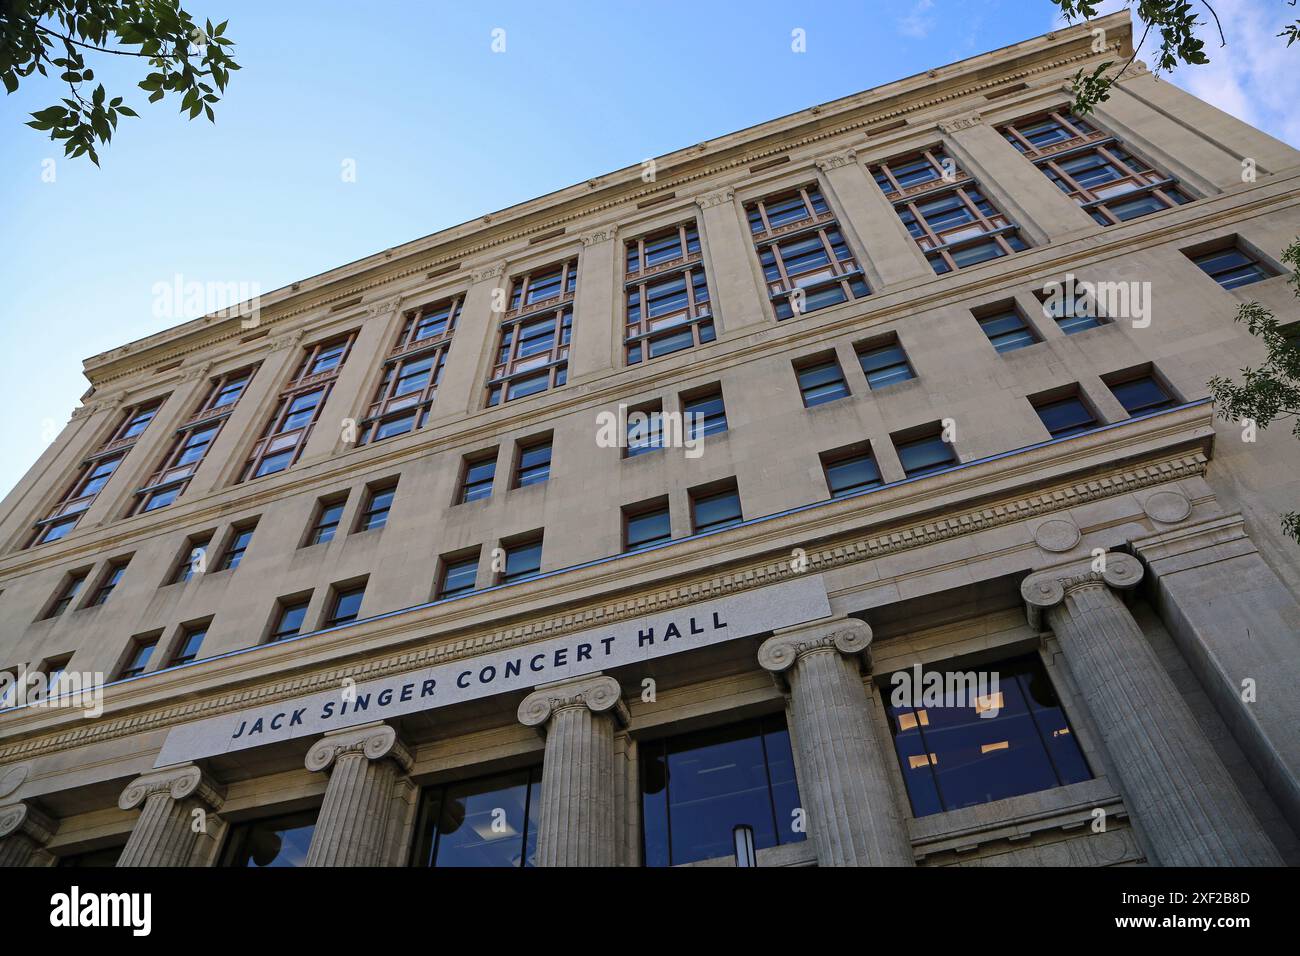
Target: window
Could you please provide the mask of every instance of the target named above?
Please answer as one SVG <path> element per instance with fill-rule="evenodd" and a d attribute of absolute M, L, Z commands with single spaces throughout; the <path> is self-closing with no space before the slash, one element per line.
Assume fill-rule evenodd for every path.
<path fill-rule="evenodd" d="M 837 498 L 882 485 L 882 479 L 877 465 L 868 447 L 858 447 L 825 453 L 821 457 L 827 486 L 832 498 Z"/>
<path fill-rule="evenodd" d="M 158 635 L 135 640 L 129 650 L 125 663 L 119 673 L 119 679 L 135 677 L 145 672 L 158 641 Z"/>
<path fill-rule="evenodd" d="M 61 868 L 98 868 L 115 867 L 125 844 L 106 847 L 58 857 L 57 866 Z"/>
<path fill-rule="evenodd" d="M 912 379 L 916 377 L 896 336 L 891 336 L 886 340 L 878 340 L 868 343 L 861 343 L 855 348 L 863 371 L 866 376 L 869 387 L 874 390 L 896 383 Z"/>
<path fill-rule="evenodd" d="M 460 492 L 455 503 L 465 503 L 490 497 L 494 480 L 497 455 L 497 449 L 493 449 L 489 452 L 465 457 Z"/>
<path fill-rule="evenodd" d="M 667 499 L 662 498 L 651 502 L 625 507 L 623 511 L 624 533 L 624 551 L 632 551 L 672 540 L 669 506 Z"/>
<path fill-rule="evenodd" d="M 358 444 L 362 445 L 407 433 L 422 427 L 426 422 L 443 374 L 448 353 L 464 297 L 459 295 L 408 312 L 396 342 L 384 360 L 382 379 L 360 426 Z"/>
<path fill-rule="evenodd" d="M 976 182 L 938 147 L 878 164 L 872 171 L 874 178 L 937 274 L 942 274 L 1028 248 L 1014 223 L 985 197 Z"/>
<path fill-rule="evenodd" d="M 240 475 L 240 482 L 284 471 L 297 461 L 321 413 L 357 333 L 352 332 L 306 348 L 304 356 L 288 384 L 281 391 L 275 410 L 254 447 Z"/>
<path fill-rule="evenodd" d="M 536 827 L 534 817 L 540 804 L 541 768 L 535 767 L 427 788 L 422 794 L 412 865 L 434 867 L 519 867 L 535 865 Z"/>
<path fill-rule="evenodd" d="M 812 184 L 746 204 L 746 212 L 776 317 L 780 320 L 869 295 L 870 289 L 855 256 L 849 248 L 831 211 L 817 184 Z"/>
<path fill-rule="evenodd" d="M 335 538 L 347 501 L 346 497 L 329 500 L 324 500 L 318 503 L 315 519 L 303 547 L 309 547 L 317 544 L 330 542 Z"/>
<path fill-rule="evenodd" d="M 706 391 L 695 393 L 689 397 L 683 396 L 682 401 L 685 423 L 689 423 L 689 436 L 693 440 L 716 434 L 720 434 L 728 430 L 728 425 L 722 391 L 720 387 L 716 386 Z"/>
<path fill-rule="evenodd" d="M 1012 145 L 1028 158 L 1063 192 L 1072 198 L 1100 225 L 1106 226 L 1188 202 L 1190 198 L 1176 185 L 1176 181 L 1126 150 L 1118 140 L 1067 112 L 1055 111 L 1003 126 L 1001 132 Z"/>
<path fill-rule="evenodd" d="M 701 489 L 693 489 L 690 494 L 694 534 L 723 529 L 739 524 L 743 519 L 739 495 L 733 480 L 729 487 Z"/>
<path fill-rule="evenodd" d="M 501 323 L 497 355 L 487 386 L 487 406 L 493 406 L 562 386 L 567 382 L 567 361 L 572 331 L 573 305 L 576 288 L 577 259 L 512 278 L 508 309 Z"/>
<path fill-rule="evenodd" d="M 523 538 L 511 543 L 501 542 L 505 553 L 505 570 L 500 576 L 500 583 L 511 583 L 540 573 L 543 540 L 540 532 L 535 535 Z"/>
<path fill-rule="evenodd" d="M 833 356 L 813 359 L 796 366 L 795 370 L 804 406 L 809 408 L 848 396 L 850 393 L 838 360 Z"/>
<path fill-rule="evenodd" d="M 325 627 L 333 627 L 355 622 L 358 618 L 366 587 L 364 583 L 335 588 L 330 612 L 325 622 Z"/>
<path fill-rule="evenodd" d="M 60 693 L 60 685 L 71 661 L 72 655 L 68 654 L 48 660 L 44 665 L 42 669 L 45 681 L 44 697 L 48 699 L 58 697 Z"/>
<path fill-rule="evenodd" d="M 21 669 L 16 667 L 14 668 L 0 669 L 0 710 L 14 706 L 18 691 Z"/>
<path fill-rule="evenodd" d="M 208 551 L 213 533 L 210 532 L 188 538 L 168 584 L 189 582 L 194 575 L 204 573 L 207 568 Z"/>
<path fill-rule="evenodd" d="M 190 663 L 196 660 L 203 641 L 207 635 L 209 624 L 202 624 L 190 625 L 182 627 L 180 642 L 168 666 L 176 666 Z"/>
<path fill-rule="evenodd" d="M 170 505 L 184 492 L 252 377 L 256 368 L 248 368 L 213 378 L 203 399 L 175 435 L 158 466 L 142 488 L 136 491 L 133 513 L 146 513 Z"/>
<path fill-rule="evenodd" d="M 239 566 L 251 541 L 256 525 L 251 524 L 240 527 L 233 528 L 229 543 L 216 569 L 218 571 L 233 570 Z"/>
<path fill-rule="evenodd" d="M 625 243 L 625 353 L 627 365 L 632 365 L 713 341 L 715 337 L 708 284 L 703 262 L 697 224 L 691 221 L 651 233 Z"/>
<path fill-rule="evenodd" d="M 548 435 L 543 438 L 519 443 L 518 454 L 514 475 L 513 487 L 517 488 L 544 483 L 549 480 L 552 454 L 552 437 Z"/>
<path fill-rule="evenodd" d="M 663 448 L 663 427 L 662 406 L 660 401 L 629 411 L 626 421 L 626 437 L 624 457 L 630 458 Z"/>
<path fill-rule="evenodd" d="M 1264 267 L 1261 263 L 1236 246 L 1191 256 L 1192 261 L 1225 289 L 1230 290 L 1271 277 L 1272 272 Z"/>
<path fill-rule="evenodd" d="M 918 817 L 1049 789 L 1090 779 L 1091 773 L 1041 662 L 1033 656 L 1000 663 L 990 668 L 986 694 L 968 699 L 963 685 L 944 694 L 943 706 L 887 705 L 894 743 L 914 815 Z M 939 685 L 952 684 L 939 675 Z"/>
<path fill-rule="evenodd" d="M 309 595 L 296 598 L 285 598 L 278 601 L 274 623 L 268 637 L 268 643 L 274 642 L 298 635 L 304 623 L 309 604 Z"/>
<path fill-rule="evenodd" d="M 312 810 L 266 818 L 232 825 L 222 857 L 222 867 L 303 867 L 305 863 L 319 810 Z"/>
<path fill-rule="evenodd" d="M 45 619 L 56 618 L 69 609 L 88 577 L 88 571 L 78 571 L 67 576 L 58 594 L 45 615 Z"/>
<path fill-rule="evenodd" d="M 1040 341 L 1017 307 L 1012 302 L 993 308 L 985 314 L 975 316 L 978 323 L 997 353 L 1004 353 L 1026 347 Z"/>
<path fill-rule="evenodd" d="M 442 571 L 436 594 L 438 599 L 447 598 L 471 592 L 475 589 L 479 559 L 479 550 L 475 549 L 470 553 L 462 553 L 455 555 L 445 556 L 441 559 Z"/>
<path fill-rule="evenodd" d="M 757 850 L 803 841 L 805 834 L 794 829 L 800 804 L 791 745 L 783 715 L 770 715 L 727 726 L 642 743 L 641 748 L 642 834 L 645 866 L 672 866 L 734 855 L 733 828 L 740 823 L 752 826 Z"/>
<path fill-rule="evenodd" d="M 361 532 L 381 529 L 386 526 L 396 492 L 397 485 L 395 482 L 370 490 L 366 505 L 359 516 L 357 530 Z"/>
<path fill-rule="evenodd" d="M 914 477 L 942 469 L 958 463 L 952 444 L 943 440 L 939 426 L 930 426 L 929 433 L 900 440 L 900 436 L 893 436 L 899 458 L 907 477 Z"/>
<path fill-rule="evenodd" d="M 1118 373 L 1103 378 L 1108 387 L 1131 416 L 1162 410 L 1178 404 L 1170 393 L 1150 372 L 1133 375 Z"/>
<path fill-rule="evenodd" d="M 1097 305 L 1096 297 L 1084 289 L 1079 288 L 1067 280 L 1065 283 L 1053 282 L 1047 284 L 1042 291 L 1037 293 L 1043 305 L 1045 315 L 1053 319 L 1065 334 L 1070 335 L 1103 325 L 1105 322 Z"/>
<path fill-rule="evenodd" d="M 1059 391 L 1054 398 L 1030 398 L 1031 403 L 1045 427 L 1053 438 L 1061 438 L 1087 431 L 1097 426 L 1097 420 L 1079 394 L 1060 395 Z"/>
<path fill-rule="evenodd" d="M 110 563 L 103 575 L 97 589 L 86 606 L 91 607 L 100 606 L 107 601 L 123 577 L 128 564 L 129 559 Z"/>

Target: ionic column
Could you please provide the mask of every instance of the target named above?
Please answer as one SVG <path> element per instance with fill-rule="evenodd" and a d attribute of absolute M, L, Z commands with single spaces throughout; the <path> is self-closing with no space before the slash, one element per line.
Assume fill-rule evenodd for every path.
<path fill-rule="evenodd" d="M 194 812 L 200 810 L 205 814 L 220 810 L 224 796 L 223 791 L 194 764 L 183 764 L 140 776 L 124 790 L 118 801 L 120 809 L 129 810 L 140 807 L 142 812 L 117 862 L 117 867 L 179 867 L 189 865 L 199 836 L 208 830 L 207 824 L 195 826 L 200 817 Z"/>
<path fill-rule="evenodd" d="M 385 864 L 385 844 L 394 787 L 411 766 L 411 757 L 391 726 L 383 724 L 371 725 L 328 733 L 309 750 L 305 763 L 307 769 L 314 772 L 329 770 L 329 782 L 306 859 L 306 866 L 379 866 Z"/>
<path fill-rule="evenodd" d="M 26 802 L 0 808 L 0 868 L 41 865 L 45 846 L 49 841 L 57 827 L 56 823 Z"/>
<path fill-rule="evenodd" d="M 790 691 L 794 739 L 798 750 L 799 792 L 808 816 L 809 835 L 816 849 L 819 866 L 913 866 L 914 860 L 909 838 L 890 783 L 891 770 L 873 730 L 859 661 L 873 638 L 869 626 L 857 619 L 837 619 L 777 631 L 758 649 L 759 664 L 785 681 Z"/>
<path fill-rule="evenodd" d="M 1044 616 L 1061 647 L 1070 672 L 1101 738 L 1127 807 L 1139 825 L 1154 863 L 1167 866 L 1204 866 L 1281 865 L 1280 858 L 1116 590 L 1129 590 L 1140 582 L 1144 569 L 1136 559 L 1124 554 L 1108 554 L 1104 571 L 1094 571 L 1088 559 L 1037 572 L 1027 578 L 1021 588 L 1032 627 L 1041 627 Z"/>
<path fill-rule="evenodd" d="M 518 719 L 526 726 L 539 728 L 546 736 L 536 854 L 538 866 L 609 867 L 616 865 L 618 844 L 615 775 L 614 742 L 616 727 L 628 721 L 618 682 L 609 676 L 590 676 L 541 687 L 525 698 L 518 709 Z"/>

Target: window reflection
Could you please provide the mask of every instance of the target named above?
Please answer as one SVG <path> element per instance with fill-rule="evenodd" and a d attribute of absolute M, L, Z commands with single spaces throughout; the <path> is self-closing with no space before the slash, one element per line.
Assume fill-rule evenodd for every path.
<path fill-rule="evenodd" d="M 529 816 L 537 811 L 541 769 L 537 767 L 428 788 L 423 793 L 413 865 L 435 867 L 514 867 L 535 865 L 536 824 Z"/>
<path fill-rule="evenodd" d="M 319 809 L 312 810 L 249 821 L 232 827 L 223 858 L 223 867 L 304 867 Z"/>

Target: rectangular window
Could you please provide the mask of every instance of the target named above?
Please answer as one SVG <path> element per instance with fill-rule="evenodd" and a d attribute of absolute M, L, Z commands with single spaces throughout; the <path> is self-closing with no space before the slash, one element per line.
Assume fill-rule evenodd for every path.
<path fill-rule="evenodd" d="M 1178 187 L 1175 180 L 1126 150 L 1118 140 L 1068 112 L 1054 111 L 1009 124 L 1001 128 L 1002 135 L 1035 165 L 1063 192 L 1072 198 L 1100 225 L 1107 226 L 1188 202 L 1190 197 Z"/>
<path fill-rule="evenodd" d="M 756 850 L 805 840 L 804 828 L 799 826 L 801 802 L 796 781 L 791 744 L 784 717 L 776 713 L 735 724 L 641 743 L 642 832 L 645 866 L 663 867 L 734 856 L 733 827 L 743 823 L 752 827 Z"/>
<path fill-rule="evenodd" d="M 1192 261 L 1203 271 L 1217 282 L 1225 289 L 1230 290 L 1271 277 L 1273 273 L 1257 260 L 1239 248 L 1233 246 L 1191 256 Z"/>
<path fill-rule="evenodd" d="M 426 422 L 440 382 L 456 325 L 463 303 L 462 294 L 411 311 L 406 315 L 402 329 L 384 361 L 382 379 L 360 425 L 358 444 L 362 445 L 407 433 L 422 427 Z"/>
<path fill-rule="evenodd" d="M 437 599 L 447 598 L 475 591 L 479 559 L 479 550 L 475 549 L 471 552 L 466 552 L 445 556 L 441 559 L 442 569 L 437 590 Z"/>
<path fill-rule="evenodd" d="M 716 434 L 721 434 L 729 429 L 721 386 L 715 386 L 710 389 L 682 397 L 683 414 L 687 416 L 684 421 L 690 425 L 689 433 L 692 440 Z"/>
<path fill-rule="evenodd" d="M 433 867 L 534 867 L 537 835 L 536 815 L 540 806 L 541 767 L 535 767 L 426 788 L 421 797 L 416 839 L 412 855 L 412 865 Z"/>
<path fill-rule="evenodd" d="M 291 868 L 306 866 L 306 858 L 319 812 L 317 808 L 310 810 L 239 823 L 232 826 L 223 852 L 221 867 Z"/>
<path fill-rule="evenodd" d="M 111 562 L 100 579 L 99 585 L 86 606 L 91 607 L 103 605 L 109 598 L 122 579 L 129 563 L 129 559 Z"/>
<path fill-rule="evenodd" d="M 325 627 L 333 627 L 351 623 L 357 620 L 365 592 L 365 583 L 334 588 L 329 613 L 325 622 Z"/>
<path fill-rule="evenodd" d="M 1035 333 L 1013 302 L 991 308 L 986 312 L 976 316 L 977 321 L 998 354 L 1004 353 L 1026 347 L 1039 341 Z"/>
<path fill-rule="evenodd" d="M 275 410 L 254 447 L 238 479 L 243 481 L 284 471 L 297 461 L 318 419 L 356 336 L 356 331 L 307 347 L 304 355 L 289 383 L 281 391 Z"/>
<path fill-rule="evenodd" d="M 348 499 L 344 497 L 324 500 L 318 503 L 314 521 L 303 546 L 308 547 L 318 544 L 330 542 L 335 538 Z"/>
<path fill-rule="evenodd" d="M 1149 372 L 1136 374 L 1120 373 L 1103 377 L 1103 381 L 1131 416 L 1149 413 L 1172 407 L 1178 403 L 1165 387 Z"/>
<path fill-rule="evenodd" d="M 858 344 L 855 348 L 863 371 L 866 376 L 869 387 L 875 390 L 900 382 L 912 379 L 916 376 L 909 363 L 903 348 L 894 334 L 885 338 Z"/>
<path fill-rule="evenodd" d="M 207 635 L 209 624 L 203 624 L 189 625 L 182 628 L 180 642 L 173 656 L 169 666 L 176 666 L 190 663 L 198 659 L 198 654 L 202 644 Z"/>
<path fill-rule="evenodd" d="M 669 507 L 667 499 L 661 499 L 623 508 L 624 532 L 624 551 L 632 551 L 668 541 L 672 538 Z"/>
<path fill-rule="evenodd" d="M 60 616 L 68 610 L 78 595 L 88 576 L 88 571 L 78 571 L 67 576 L 58 594 L 44 617 L 48 619 Z"/>
<path fill-rule="evenodd" d="M 233 570 L 239 566 L 250 543 L 256 527 L 255 523 L 234 528 L 225 551 L 216 567 L 217 571 Z"/>
<path fill-rule="evenodd" d="M 362 532 L 381 529 L 386 526 L 394 499 L 397 487 L 397 482 L 370 489 L 366 504 L 358 518 L 357 531 Z"/>
<path fill-rule="evenodd" d="M 733 481 L 724 487 L 710 486 L 703 489 L 692 489 L 690 494 L 693 530 L 697 534 L 731 527 L 741 523 L 743 518 L 739 493 Z"/>
<path fill-rule="evenodd" d="M 577 258 L 515 277 L 511 281 L 509 306 L 500 325 L 497 353 L 487 386 L 487 403 L 489 407 L 559 387 L 566 383 L 569 347 L 571 338 L 577 270 Z"/>
<path fill-rule="evenodd" d="M 661 402 L 654 402 L 629 411 L 626 422 L 626 437 L 624 457 L 631 458 L 649 452 L 661 449 L 663 445 L 663 423 Z"/>
<path fill-rule="evenodd" d="M 921 817 L 1092 779 L 1091 773 L 1042 663 L 1034 656 L 999 663 L 987 670 L 997 677 L 996 691 L 990 678 L 985 695 L 967 693 L 964 685 L 944 692 L 942 706 L 922 706 L 917 695 L 902 704 L 886 702 L 893 740 L 914 816 Z M 942 672 L 931 671 L 924 683 L 942 688 L 953 685 Z"/>
<path fill-rule="evenodd" d="M 158 642 L 158 636 L 156 635 L 147 638 L 137 639 L 129 650 L 125 663 L 118 675 L 119 679 L 135 677 L 145 672 Z"/>
<path fill-rule="evenodd" d="M 899 457 L 905 473 L 909 478 L 930 473 L 958 463 L 953 446 L 943 439 L 938 425 L 930 426 L 929 433 L 900 440 L 900 436 L 892 436 Z"/>
<path fill-rule="evenodd" d="M 60 685 L 71 661 L 71 655 L 65 655 L 48 660 L 41 668 L 45 678 L 45 687 L 44 698 L 49 699 L 58 697 L 60 693 Z"/>
<path fill-rule="evenodd" d="M 1065 334 L 1071 335 L 1107 324 L 1094 295 L 1069 283 L 1049 282 L 1037 295 L 1042 302 L 1045 316 L 1054 320 Z"/>
<path fill-rule="evenodd" d="M 817 185 L 811 184 L 745 204 L 746 212 L 776 318 L 780 320 L 869 295 L 870 289 L 856 257 L 850 249 L 831 210 Z"/>
<path fill-rule="evenodd" d="M 268 638 L 268 643 L 282 640 L 299 634 L 304 623 L 309 605 L 310 595 L 281 599 L 277 604 L 274 621 Z"/>
<path fill-rule="evenodd" d="M 498 450 L 494 448 L 488 452 L 464 457 L 461 486 L 455 503 L 465 503 L 490 497 L 492 493 Z"/>
<path fill-rule="evenodd" d="M 550 473 L 552 453 L 552 437 L 548 435 L 543 438 L 520 442 L 514 475 L 513 488 L 519 488 L 548 481 Z"/>
<path fill-rule="evenodd" d="M 882 480 L 878 466 L 867 447 L 858 446 L 849 449 L 825 453 L 821 456 L 824 473 L 828 489 L 832 498 L 842 497 L 882 485 Z"/>
<path fill-rule="evenodd" d="M 940 149 L 936 147 L 881 163 L 872 170 L 874 178 L 937 274 L 942 274 L 1028 248 L 1015 223 L 984 196 L 977 182 Z"/>
<path fill-rule="evenodd" d="M 167 583 L 171 584 L 188 582 L 197 574 L 204 573 L 207 569 L 207 562 L 212 533 L 208 532 L 188 538 L 173 572 Z"/>
<path fill-rule="evenodd" d="M 632 365 L 713 341 L 715 337 L 708 286 L 696 222 L 690 221 L 627 242 L 625 246 L 625 352 L 627 365 Z"/>
<path fill-rule="evenodd" d="M 1079 394 L 1062 394 L 1057 390 L 1048 397 L 1029 397 L 1030 401 L 1043 424 L 1053 438 L 1061 438 L 1087 431 L 1097 426 L 1097 420 Z"/>
<path fill-rule="evenodd" d="M 845 397 L 850 394 L 843 372 L 837 359 L 832 355 L 810 359 L 796 365 L 795 370 L 804 406 L 809 408 Z"/>
<path fill-rule="evenodd" d="M 540 573 L 543 542 L 541 532 L 509 543 L 501 543 L 505 554 L 505 570 L 500 576 L 500 583 L 511 583 Z"/>

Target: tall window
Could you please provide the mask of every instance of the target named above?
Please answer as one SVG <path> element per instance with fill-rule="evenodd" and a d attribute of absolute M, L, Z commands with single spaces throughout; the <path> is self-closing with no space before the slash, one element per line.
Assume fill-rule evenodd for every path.
<path fill-rule="evenodd" d="M 202 401 L 176 433 L 156 470 L 146 481 L 144 487 L 137 491 L 132 513 L 144 513 L 168 506 L 181 496 L 196 472 L 256 371 L 254 367 L 221 375 L 212 380 Z"/>
<path fill-rule="evenodd" d="M 716 434 L 720 434 L 729 430 L 722 390 L 719 385 L 706 390 L 682 397 L 683 414 L 687 416 L 694 416 L 683 420 L 690 423 L 690 436 L 692 440 Z"/>
<path fill-rule="evenodd" d="M 552 438 L 548 435 L 543 438 L 520 442 L 512 487 L 517 488 L 543 483 L 549 480 L 552 455 Z"/>
<path fill-rule="evenodd" d="M 88 571 L 79 571 L 68 575 L 56 597 L 45 616 L 46 619 L 57 617 L 66 612 L 78 595 L 88 576 Z"/>
<path fill-rule="evenodd" d="M 208 566 L 209 548 L 212 537 L 212 532 L 205 532 L 188 538 L 172 574 L 167 583 L 171 584 L 188 582 L 197 574 L 205 573 Z"/>
<path fill-rule="evenodd" d="M 409 312 L 396 342 L 384 361 L 383 376 L 360 428 L 358 443 L 364 444 L 407 433 L 423 426 L 427 418 L 443 373 L 448 352 L 463 303 L 463 296 L 458 295 Z"/>
<path fill-rule="evenodd" d="M 561 386 L 566 384 L 569 348 L 572 332 L 573 306 L 576 288 L 577 258 L 559 264 L 532 271 L 512 279 L 507 311 L 500 325 L 498 351 L 488 384 L 487 403 L 489 407 Z"/>
<path fill-rule="evenodd" d="M 309 596 L 281 599 L 277 604 L 274 620 L 268 638 L 268 643 L 274 642 L 298 635 L 304 623 L 309 604 Z"/>
<path fill-rule="evenodd" d="M 330 611 L 325 622 L 325 627 L 333 627 L 355 622 L 358 618 L 366 587 L 364 583 L 334 588 Z"/>
<path fill-rule="evenodd" d="M 778 321 L 871 294 L 863 273 L 818 185 L 811 184 L 746 204 L 746 212 L 767 285 L 767 291 Z"/>
<path fill-rule="evenodd" d="M 656 401 L 629 411 L 626 422 L 626 439 L 623 457 L 630 458 L 663 448 L 663 423 L 662 402 Z"/>
<path fill-rule="evenodd" d="M 275 410 L 243 469 L 239 480 L 243 481 L 280 472 L 290 467 L 299 457 L 315 424 L 318 420 L 328 396 L 347 357 L 356 334 L 352 332 L 309 347 L 289 383 L 282 390 Z"/>
<path fill-rule="evenodd" d="M 743 823 L 753 828 L 756 850 L 803 841 L 805 834 L 795 825 L 800 802 L 790 741 L 783 715 L 769 715 L 730 726 L 646 742 L 641 745 L 642 834 L 645 866 L 669 866 L 733 856 L 733 827 Z"/>
<path fill-rule="evenodd" d="M 909 232 L 925 254 L 935 272 L 941 274 L 1010 254 L 1027 248 L 1014 222 L 999 210 L 984 196 L 977 183 L 938 147 L 878 164 L 871 172 Z"/>
<path fill-rule="evenodd" d="M 720 486 L 714 486 L 690 491 L 693 531 L 699 533 L 724 529 L 741 523 L 743 518 L 739 494 L 734 481 Z"/>
<path fill-rule="evenodd" d="M 209 624 L 183 626 L 180 642 L 168 666 L 177 666 L 190 663 L 198 659 L 198 654 L 202 644 L 207 635 Z"/>
<path fill-rule="evenodd" d="M 303 867 L 305 863 L 319 809 L 277 816 L 232 825 L 223 854 L 221 865 L 225 867 Z"/>
<path fill-rule="evenodd" d="M 158 642 L 158 637 L 154 635 L 149 637 L 135 640 L 130 647 L 125 661 L 118 675 L 122 679 L 139 676 L 145 672 Z"/>
<path fill-rule="evenodd" d="M 539 807 L 541 768 L 536 767 L 432 787 L 425 790 L 422 796 L 412 863 L 418 866 L 441 867 L 519 867 L 535 865 L 537 826 L 534 818 Z"/>
<path fill-rule="evenodd" d="M 86 606 L 91 607 L 103 605 L 107 601 L 121 581 L 128 565 L 130 559 L 122 559 L 109 564 L 100 580 L 99 584 Z"/>
<path fill-rule="evenodd" d="M 530 577 L 540 573 L 543 542 L 542 534 L 538 532 L 502 545 L 505 555 L 505 570 L 500 575 L 500 583 L 510 583 Z"/>
<path fill-rule="evenodd" d="M 623 508 L 624 530 L 624 551 L 633 551 L 672 540 L 669 506 L 667 500 L 663 498 Z"/>
<path fill-rule="evenodd" d="M 359 517 L 357 527 L 358 532 L 382 529 L 387 523 L 398 484 L 395 481 L 369 490 L 366 504 Z"/>
<path fill-rule="evenodd" d="M 896 335 L 891 335 L 871 342 L 859 343 L 856 347 L 856 352 L 870 388 L 879 389 L 889 385 L 915 378 L 916 376 Z"/>
<path fill-rule="evenodd" d="M 491 497 L 495 475 L 495 469 L 498 452 L 495 448 L 487 452 L 468 456 L 464 459 L 460 489 L 456 501 L 458 503 L 466 503 Z"/>
<path fill-rule="evenodd" d="M 82 463 L 76 477 L 55 507 L 37 523 L 29 546 L 59 540 L 73 530 L 82 515 L 89 508 L 161 407 L 163 398 L 127 409 L 116 427 L 99 449 Z"/>
<path fill-rule="evenodd" d="M 304 543 L 304 547 L 309 547 L 317 544 L 331 542 L 336 536 L 347 501 L 345 497 L 325 500 L 318 503 L 316 511 L 315 519 Z"/>
<path fill-rule="evenodd" d="M 233 570 L 239 566 L 252 539 L 256 525 L 251 523 L 234 528 L 226 549 L 216 567 L 216 571 Z"/>
<path fill-rule="evenodd" d="M 1176 181 L 1126 150 L 1119 141 L 1069 113 L 1054 111 L 1003 126 L 1000 131 L 1012 145 L 1029 159 L 1059 188 L 1073 199 L 1101 225 L 1111 225 L 1188 202 L 1190 197 L 1176 185 Z"/>
<path fill-rule="evenodd" d="M 441 560 L 442 569 L 436 595 L 438 599 L 451 597 L 470 592 L 475 589 L 479 559 L 479 550 L 475 549 L 471 552 L 462 552 L 458 554 L 445 556 Z"/>
<path fill-rule="evenodd" d="M 703 262 L 697 224 L 691 221 L 646 235 L 628 242 L 625 247 L 625 296 L 626 306 L 625 353 L 628 366 L 715 340 L 708 285 Z"/>
<path fill-rule="evenodd" d="M 1083 781 L 1092 776 L 1044 668 L 1035 656 L 1000 663 L 987 669 L 985 693 L 966 694 L 964 685 L 944 692 L 941 706 L 924 706 L 911 698 L 902 706 L 887 702 L 894 744 L 914 814 L 919 817 Z M 938 686 L 952 685 L 939 674 Z M 996 691 L 991 682 L 997 676 Z"/>

